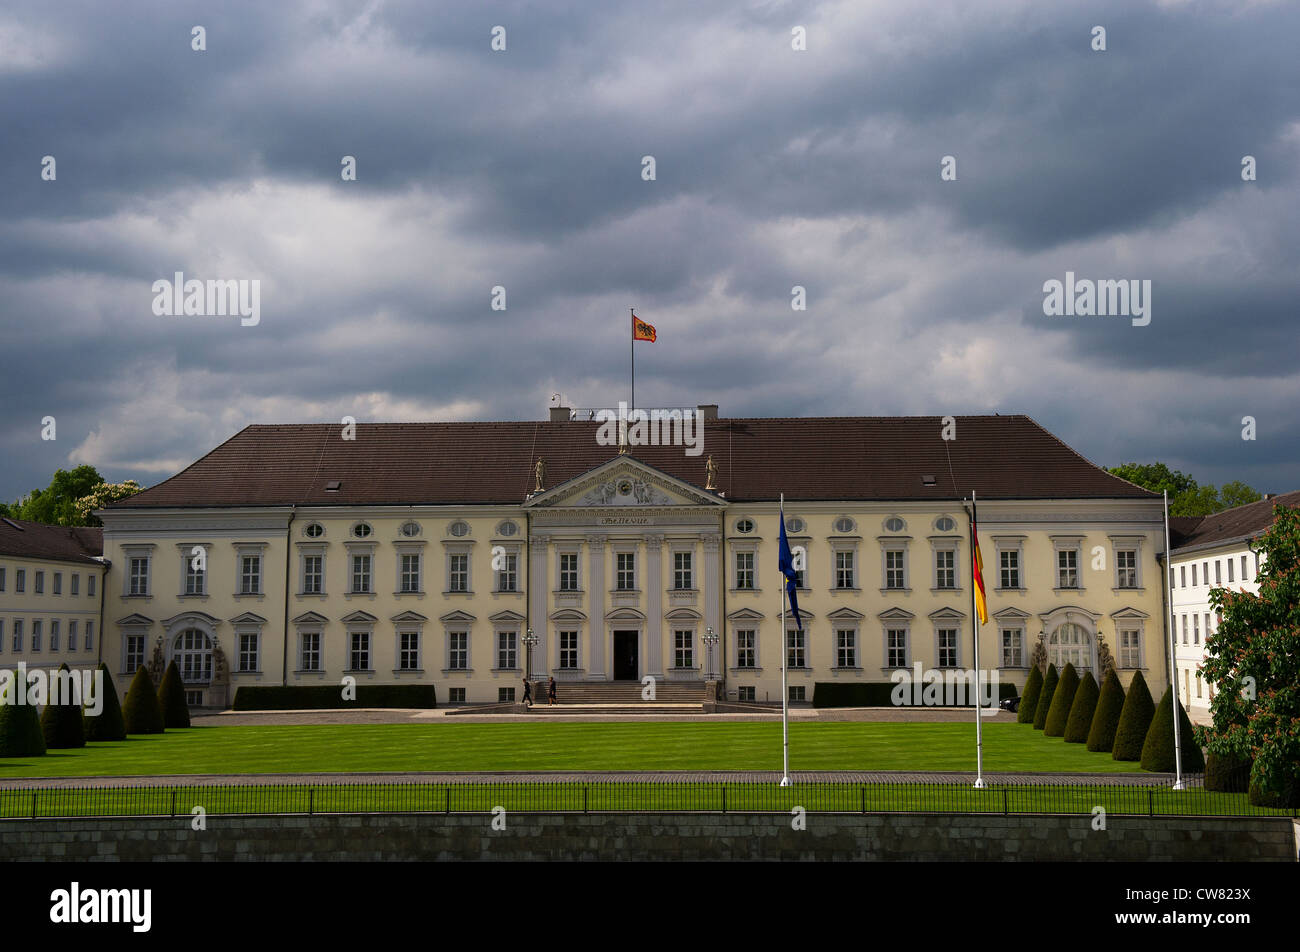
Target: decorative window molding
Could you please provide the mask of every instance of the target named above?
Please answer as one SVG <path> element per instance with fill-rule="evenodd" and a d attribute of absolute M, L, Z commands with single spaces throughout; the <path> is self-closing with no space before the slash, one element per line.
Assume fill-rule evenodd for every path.
<path fill-rule="evenodd" d="M 1116 591 L 1141 591 L 1144 587 L 1142 563 L 1144 537 L 1133 535 L 1110 535 L 1109 539 L 1111 547 L 1112 560 L 1112 588 Z"/>
<path fill-rule="evenodd" d="M 994 569 L 996 582 L 995 591 L 1026 591 L 1025 578 L 1024 543 L 1027 536 L 1019 535 L 993 535 L 995 555 Z"/>
<path fill-rule="evenodd" d="M 881 551 L 881 593 L 911 592 L 911 580 L 909 558 L 911 536 L 883 536 L 878 538 Z"/>

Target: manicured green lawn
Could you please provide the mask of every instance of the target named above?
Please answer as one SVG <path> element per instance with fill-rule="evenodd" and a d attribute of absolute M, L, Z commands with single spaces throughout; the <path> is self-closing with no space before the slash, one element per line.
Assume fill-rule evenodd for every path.
<path fill-rule="evenodd" d="M 418 771 L 673 770 L 779 770 L 781 766 L 781 724 L 728 722 L 548 723 L 469 724 L 452 722 L 428 724 L 198 727 L 69 750 L 52 750 L 43 757 L 0 760 L 0 779 L 36 777 Z M 822 722 L 790 725 L 791 770 L 974 770 L 974 725 L 954 723 Z M 1139 766 L 1043 735 L 1026 724 L 983 725 L 985 771 L 1139 773 Z"/>

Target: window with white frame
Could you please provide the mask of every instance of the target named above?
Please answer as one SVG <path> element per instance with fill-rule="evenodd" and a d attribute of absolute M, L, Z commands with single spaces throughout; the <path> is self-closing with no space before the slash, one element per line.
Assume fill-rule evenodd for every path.
<path fill-rule="evenodd" d="M 6 587 L 6 568 L 0 565 L 0 593 L 4 592 Z"/>
<path fill-rule="evenodd" d="M 1234 582 L 1234 562 L 1232 558 L 1225 559 L 1227 571 L 1227 579 L 1229 583 Z"/>
<path fill-rule="evenodd" d="M 176 663 L 184 683 L 206 683 L 211 681 L 213 668 L 212 641 L 206 633 L 198 629 L 190 628 L 184 630 L 177 635 L 173 643 L 173 659 Z M 143 665 L 143 652 L 139 663 Z"/>
<path fill-rule="evenodd" d="M 448 689 L 448 704 L 453 705 L 462 705 L 466 703 L 466 689 L 463 687 L 452 687 Z"/>
<path fill-rule="evenodd" d="M 688 551 L 675 551 L 673 555 L 674 567 L 673 588 L 677 590 L 690 590 L 694 588 L 693 579 L 693 562 L 692 553 Z"/>
<path fill-rule="evenodd" d="M 1192 615 L 1193 629 L 1193 645 L 1200 645 L 1200 622 L 1199 615 L 1195 614 Z"/>
<path fill-rule="evenodd" d="M 239 595 L 253 595 L 262 593 L 261 580 L 262 576 L 261 567 L 262 562 L 260 554 L 242 554 L 240 558 L 240 568 Z"/>
<path fill-rule="evenodd" d="M 79 626 L 77 618 L 69 620 L 68 630 L 67 647 L 70 652 L 74 652 L 78 650 L 78 630 Z"/>
<path fill-rule="evenodd" d="M 852 549 L 836 549 L 835 554 L 835 588 L 840 589 L 856 589 L 856 576 L 855 553 Z"/>
<path fill-rule="evenodd" d="M 1067 664 L 1073 664 L 1077 672 L 1083 672 L 1091 668 L 1091 637 L 1081 625 L 1074 623 L 1063 623 L 1049 634 L 1047 644 L 1049 662 L 1055 664 L 1058 671 L 1062 671 Z"/>
<path fill-rule="evenodd" d="M 192 551 L 196 546 L 182 546 L 182 553 L 184 576 L 184 596 L 201 596 L 207 594 L 206 587 L 206 550 L 200 549 L 202 557 Z"/>
<path fill-rule="evenodd" d="M 755 580 L 755 553 L 751 551 L 736 551 L 735 556 L 735 589 L 740 590 L 752 590 L 756 589 Z"/>
<path fill-rule="evenodd" d="M 31 646 L 30 650 L 33 652 L 41 652 L 43 645 L 43 621 L 39 619 L 33 619 L 31 623 Z"/>
<path fill-rule="evenodd" d="M 448 669 L 454 671 L 463 671 L 469 669 L 469 632 L 462 630 L 452 630 L 447 632 L 448 654 Z"/>
<path fill-rule="evenodd" d="M 87 595 L 90 597 L 94 597 L 96 593 L 96 576 L 92 575 L 87 575 Z"/>
<path fill-rule="evenodd" d="M 1198 568 L 1195 562 L 1191 564 L 1191 584 L 1193 588 L 1198 587 Z"/>
<path fill-rule="evenodd" d="M 448 591 L 454 593 L 469 593 L 469 554 L 461 552 L 449 552 L 448 557 Z"/>
<path fill-rule="evenodd" d="M 635 553 L 629 552 L 619 552 L 615 554 L 616 566 L 616 591 L 632 591 L 636 589 L 635 560 Z"/>
<path fill-rule="evenodd" d="M 1248 574 L 1247 555 L 1241 555 L 1240 560 L 1240 572 L 1241 582 L 1249 581 Z"/>
<path fill-rule="evenodd" d="M 757 633 L 755 629 L 738 629 L 736 634 L 737 668 L 753 669 L 757 667 Z"/>
<path fill-rule="evenodd" d="M 349 670 L 356 671 L 371 671 L 371 632 L 367 630 L 353 630 L 348 632 L 349 654 Z"/>
<path fill-rule="evenodd" d="M 62 572 L 53 572 L 53 587 L 52 594 L 57 595 L 62 595 Z"/>
<path fill-rule="evenodd" d="M 515 670 L 517 666 L 517 632 L 512 630 L 497 631 L 497 646 L 498 650 L 497 659 L 497 668 L 503 670 Z"/>
<path fill-rule="evenodd" d="M 1137 564 L 1137 549 L 1118 549 L 1115 554 L 1117 570 L 1117 587 L 1124 589 L 1134 589 L 1138 587 Z"/>
<path fill-rule="evenodd" d="M 1180 587 L 1183 588 L 1187 588 L 1187 568 L 1185 564 L 1179 567 Z M 1244 559 L 1243 564 L 1244 566 Z"/>
<path fill-rule="evenodd" d="M 125 666 L 124 671 L 128 674 L 134 674 L 144 663 L 145 638 L 144 634 L 132 634 L 126 636 L 123 643 L 125 656 L 124 660 Z"/>
<path fill-rule="evenodd" d="M 806 632 L 795 628 L 787 629 L 786 645 L 787 649 L 787 667 L 793 669 L 802 669 L 806 667 Z"/>
<path fill-rule="evenodd" d="M 906 567 L 906 550 L 901 548 L 886 548 L 884 554 L 885 588 L 889 590 L 907 590 Z"/>
<path fill-rule="evenodd" d="M 26 570 L 18 567 L 15 571 L 15 593 L 25 593 Z"/>
<path fill-rule="evenodd" d="M 857 629 L 840 628 L 835 631 L 836 644 L 836 668 L 857 668 Z"/>
<path fill-rule="evenodd" d="M 1001 632 L 1001 668 L 1019 668 L 1024 666 L 1023 642 L 1024 638 L 1023 629 L 1018 627 L 1002 627 Z"/>
<path fill-rule="evenodd" d="M 935 589 L 956 590 L 956 553 L 955 549 L 935 548 Z"/>
<path fill-rule="evenodd" d="M 574 592 L 579 591 L 579 552 L 560 552 L 558 556 L 559 560 L 559 592 Z"/>
<path fill-rule="evenodd" d="M 128 561 L 128 588 L 127 595 L 133 597 L 149 595 L 149 571 L 150 557 L 146 555 L 131 556 Z"/>
<path fill-rule="evenodd" d="M 89 651 L 94 650 L 94 622 L 90 620 L 85 621 L 84 650 Z"/>
<path fill-rule="evenodd" d="M 942 627 L 937 629 L 937 667 L 956 667 L 958 663 L 958 629 L 949 627 Z"/>
<path fill-rule="evenodd" d="M 1184 613 L 1181 617 L 1182 637 L 1182 642 L 1184 645 L 1188 644 L 1188 616 Z"/>
<path fill-rule="evenodd" d="M 372 564 L 372 555 L 368 553 L 352 553 L 350 558 L 351 564 L 351 594 L 373 594 Z"/>
<path fill-rule="evenodd" d="M 302 594 L 319 595 L 324 594 L 324 554 L 304 554 L 302 560 Z"/>
<path fill-rule="evenodd" d="M 50 623 L 50 646 L 49 651 L 56 652 L 60 650 L 61 623 L 59 619 L 52 619 Z"/>
<path fill-rule="evenodd" d="M 694 667 L 693 641 L 694 632 L 688 629 L 684 630 L 674 630 L 674 667 L 678 669 L 688 669 Z"/>
<path fill-rule="evenodd" d="M 322 633 L 318 631 L 299 631 L 299 670 L 305 672 L 316 672 L 321 670 L 321 647 Z"/>
<path fill-rule="evenodd" d="M 1058 549 L 1057 554 L 1057 589 L 1075 589 L 1079 588 L 1078 569 L 1078 549 Z"/>
<path fill-rule="evenodd" d="M 579 632 L 575 630 L 560 630 L 559 635 L 559 667 L 564 670 L 573 670 L 579 667 Z"/>
<path fill-rule="evenodd" d="M 413 553 L 399 553 L 399 567 L 400 577 L 399 592 L 403 594 L 419 593 L 421 589 L 421 554 L 417 552 Z"/>
<path fill-rule="evenodd" d="M 999 561 L 999 575 L 1000 589 L 1020 589 L 1020 551 L 1016 549 L 998 549 Z"/>
<path fill-rule="evenodd" d="M 502 556 L 501 567 L 497 572 L 497 592 L 518 592 L 517 572 L 518 554 L 511 552 L 507 552 Z"/>
<path fill-rule="evenodd" d="M 239 634 L 238 661 L 238 670 L 242 673 L 252 673 L 259 671 L 259 651 L 260 635 L 254 632 L 243 632 Z"/>
<path fill-rule="evenodd" d="M 80 573 L 72 573 L 70 577 L 70 594 L 73 596 L 78 596 L 79 594 Z"/>
<path fill-rule="evenodd" d="M 44 584 L 45 572 L 42 570 L 36 570 L 34 574 L 34 594 L 44 594 Z"/>
<path fill-rule="evenodd" d="M 406 629 L 398 632 L 398 668 L 402 671 L 420 671 L 420 634 L 419 630 Z"/>
<path fill-rule="evenodd" d="M 899 627 L 886 628 L 886 666 L 892 668 L 908 668 L 908 629 Z"/>
<path fill-rule="evenodd" d="M 24 619 L 14 619 L 12 622 L 12 650 L 20 653 L 23 649 Z"/>

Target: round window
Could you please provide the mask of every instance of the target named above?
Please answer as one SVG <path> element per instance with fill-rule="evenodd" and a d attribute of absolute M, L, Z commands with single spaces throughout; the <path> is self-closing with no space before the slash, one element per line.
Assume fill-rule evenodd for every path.
<path fill-rule="evenodd" d="M 935 526 L 938 531 L 945 532 L 949 532 L 954 530 L 956 526 L 955 522 L 951 517 L 943 516 L 936 521 Z"/>
<path fill-rule="evenodd" d="M 354 527 L 353 532 L 354 536 L 361 538 L 368 538 L 372 533 L 372 527 L 366 523 L 359 523 Z"/>
<path fill-rule="evenodd" d="M 452 523 L 449 528 L 450 534 L 455 537 L 463 537 L 469 534 L 470 528 L 468 523 L 459 520 Z"/>
<path fill-rule="evenodd" d="M 421 529 L 418 523 L 411 521 L 403 524 L 400 529 L 401 536 L 409 537 L 414 537 L 420 535 Z"/>
<path fill-rule="evenodd" d="M 308 525 L 305 529 L 304 532 L 307 537 L 314 538 L 319 538 L 324 534 L 324 530 L 321 524 L 313 522 Z"/>
<path fill-rule="evenodd" d="M 890 532 L 902 532 L 906 527 L 905 521 L 898 517 L 889 517 L 885 523 L 885 528 Z"/>
<path fill-rule="evenodd" d="M 617 493 L 624 496 L 632 494 L 632 485 L 630 481 L 626 480 L 620 480 L 617 485 Z"/>
<path fill-rule="evenodd" d="M 737 532 L 743 534 L 752 533 L 754 530 L 754 521 L 748 518 L 742 518 L 736 524 L 736 528 Z"/>
<path fill-rule="evenodd" d="M 854 530 L 855 524 L 853 520 L 847 517 L 842 517 L 837 519 L 834 525 L 835 531 L 841 533 L 849 533 Z"/>
<path fill-rule="evenodd" d="M 798 533 L 804 531 L 805 525 L 804 521 L 797 517 L 792 517 L 786 520 L 786 528 L 788 532 Z"/>
<path fill-rule="evenodd" d="M 507 537 L 511 537 L 516 535 L 518 531 L 518 527 L 515 523 L 507 521 L 501 524 L 498 528 L 498 533 L 502 536 Z"/>

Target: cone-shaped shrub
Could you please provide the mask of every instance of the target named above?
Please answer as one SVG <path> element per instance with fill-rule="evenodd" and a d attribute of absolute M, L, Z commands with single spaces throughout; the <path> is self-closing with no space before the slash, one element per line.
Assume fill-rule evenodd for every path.
<path fill-rule="evenodd" d="M 1033 724 L 1034 728 L 1040 730 L 1044 729 L 1051 702 L 1059 680 L 1059 676 L 1054 664 L 1049 664 L 1035 709 Z"/>
<path fill-rule="evenodd" d="M 1300 806 L 1300 776 L 1293 776 L 1286 783 L 1281 793 L 1265 792 L 1254 780 L 1250 783 L 1248 795 L 1249 802 L 1256 806 L 1281 809 L 1294 809 Z"/>
<path fill-rule="evenodd" d="M 106 663 L 101 663 L 99 670 L 102 680 L 99 690 L 102 694 L 100 713 L 96 716 L 84 712 L 83 721 L 86 741 L 120 741 L 126 739 L 125 723 L 119 698 L 110 672 Z"/>
<path fill-rule="evenodd" d="M 1111 752 L 1125 700 L 1125 693 L 1114 669 L 1110 668 L 1104 678 L 1090 728 L 1088 733 L 1086 746 L 1089 751 Z"/>
<path fill-rule="evenodd" d="M 1207 756 L 1203 784 L 1207 791 L 1234 793 L 1248 792 L 1251 763 L 1249 759 L 1236 757 L 1229 754 L 1217 754 L 1211 751 Z"/>
<path fill-rule="evenodd" d="M 1018 723 L 1032 723 L 1035 715 L 1037 702 L 1043 683 L 1043 676 L 1037 665 L 1033 665 L 1027 678 L 1022 694 L 1018 709 L 1017 718 Z"/>
<path fill-rule="evenodd" d="M 40 722 L 35 706 L 29 703 L 18 704 L 18 680 L 16 670 L 0 704 L 0 757 L 23 757 L 45 755 L 46 749 Z"/>
<path fill-rule="evenodd" d="M 190 728 L 190 717 L 184 689 L 179 671 L 173 659 L 166 669 L 159 688 L 159 700 L 166 728 Z"/>
<path fill-rule="evenodd" d="M 1143 745 L 1154 714 L 1154 704 L 1141 671 L 1136 671 L 1132 680 L 1121 713 L 1112 748 L 1113 759 L 1121 761 L 1137 761 L 1141 759 Z"/>
<path fill-rule="evenodd" d="M 1141 754 L 1141 767 L 1149 771 L 1171 772 L 1175 770 L 1174 709 L 1172 689 L 1167 689 L 1155 713 L 1145 738 Z M 1182 751 L 1182 771 L 1196 773 L 1204 770 L 1205 764 L 1202 752 L 1195 740 L 1191 723 L 1180 701 L 1177 707 L 1179 722 L 1179 735 Z"/>
<path fill-rule="evenodd" d="M 1091 671 L 1087 671 L 1080 681 L 1070 710 L 1064 735 L 1065 743 L 1084 743 L 1087 739 L 1099 697 L 1100 690 Z"/>
<path fill-rule="evenodd" d="M 85 742 L 79 689 L 76 698 L 64 693 L 63 703 L 54 704 L 54 679 L 51 679 L 50 698 L 41 716 L 41 724 L 45 746 L 49 749 L 61 749 L 80 748 L 85 746 Z M 68 664 L 64 663 L 59 667 L 60 681 L 64 672 L 69 672 Z M 80 671 L 75 676 L 79 685 L 81 680 Z"/>
<path fill-rule="evenodd" d="M 146 668 L 141 666 L 137 671 L 128 690 L 123 708 L 123 712 L 127 734 L 155 734 L 164 732 L 164 723 L 155 688 Z"/>
<path fill-rule="evenodd" d="M 1079 685 L 1079 679 L 1073 664 L 1068 662 L 1062 672 L 1052 699 L 1044 726 L 1044 736 L 1063 737 L 1071 708 Z"/>

